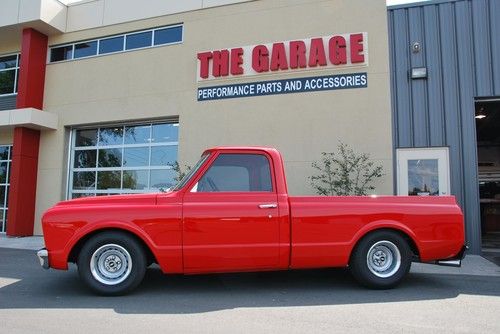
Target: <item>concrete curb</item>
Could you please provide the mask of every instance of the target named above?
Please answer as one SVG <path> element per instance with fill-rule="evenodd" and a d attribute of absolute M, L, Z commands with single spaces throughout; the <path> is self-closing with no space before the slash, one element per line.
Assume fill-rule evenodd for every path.
<path fill-rule="evenodd" d="M 26 249 L 27 250 L 37 250 L 44 247 L 44 240 L 42 236 L 18 237 L 9 237 L 4 234 L 0 234 L 0 248 Z"/>

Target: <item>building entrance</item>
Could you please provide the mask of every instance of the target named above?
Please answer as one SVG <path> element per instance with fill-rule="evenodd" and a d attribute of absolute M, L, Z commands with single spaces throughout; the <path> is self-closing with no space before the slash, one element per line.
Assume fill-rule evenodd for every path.
<path fill-rule="evenodd" d="M 500 98 L 497 99 L 477 100 L 475 104 L 475 114 L 477 141 L 478 163 L 478 179 L 480 199 L 481 222 L 482 248 L 484 256 L 500 265 Z"/>

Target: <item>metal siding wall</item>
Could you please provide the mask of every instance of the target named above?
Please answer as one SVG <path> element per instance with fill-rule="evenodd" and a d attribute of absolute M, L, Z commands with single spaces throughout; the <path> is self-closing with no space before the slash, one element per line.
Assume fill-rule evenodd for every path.
<path fill-rule="evenodd" d="M 471 252 L 477 254 L 481 252 L 480 237 L 479 197 L 477 179 L 477 154 L 474 112 L 474 98 L 500 96 L 500 0 L 443 0 L 390 8 L 388 13 L 391 55 L 391 77 L 394 136 L 394 148 L 437 146 L 450 146 L 451 190 L 464 211 L 466 223 L 466 237 L 471 246 Z M 410 80 L 409 75 L 412 67 L 426 66 L 428 73 L 427 79 Z M 411 43 L 419 41 L 423 50 L 418 54 L 411 51 Z"/>
<path fill-rule="evenodd" d="M 16 107 L 16 95 L 12 95 L 8 96 L 0 97 L 0 110 L 6 110 L 15 109 Z"/>

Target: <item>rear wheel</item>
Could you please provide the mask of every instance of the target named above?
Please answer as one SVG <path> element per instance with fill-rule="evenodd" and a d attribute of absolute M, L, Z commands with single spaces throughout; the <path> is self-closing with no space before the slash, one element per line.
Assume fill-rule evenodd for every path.
<path fill-rule="evenodd" d="M 95 235 L 86 242 L 79 253 L 77 264 L 80 277 L 86 285 L 96 292 L 103 295 L 119 295 L 127 293 L 137 287 L 143 279 L 145 273 L 147 261 L 142 245 L 134 238 L 126 233 L 113 231 L 114 232 L 105 232 Z"/>
<path fill-rule="evenodd" d="M 406 240 L 399 234 L 393 231 L 376 231 L 363 238 L 358 244 L 353 252 L 349 266 L 354 278 L 363 285 L 370 288 L 381 289 L 386 289 L 391 288 L 399 284 L 407 274 L 410 268 L 411 264 L 412 253 Z"/>

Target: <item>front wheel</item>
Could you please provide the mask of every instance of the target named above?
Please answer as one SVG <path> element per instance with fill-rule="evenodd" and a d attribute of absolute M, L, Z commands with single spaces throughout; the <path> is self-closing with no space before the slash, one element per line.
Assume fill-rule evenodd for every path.
<path fill-rule="evenodd" d="M 377 231 L 368 235 L 361 240 L 356 247 L 351 257 L 349 267 L 355 279 L 363 285 L 370 288 L 381 289 L 386 289 L 391 288 L 399 284 L 404 278 L 409 271 L 411 264 L 412 253 L 406 240 L 399 234 L 393 231 Z"/>
<path fill-rule="evenodd" d="M 104 232 L 90 238 L 83 246 L 79 254 L 77 264 L 80 277 L 85 284 L 97 293 L 104 295 L 122 295 L 132 290 L 138 286 L 144 277 L 147 261 L 143 248 L 132 236 L 122 232 L 112 231 L 114 232 Z"/>

